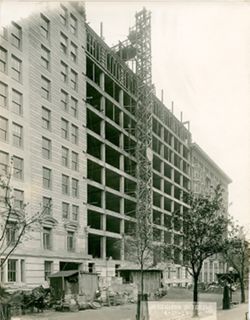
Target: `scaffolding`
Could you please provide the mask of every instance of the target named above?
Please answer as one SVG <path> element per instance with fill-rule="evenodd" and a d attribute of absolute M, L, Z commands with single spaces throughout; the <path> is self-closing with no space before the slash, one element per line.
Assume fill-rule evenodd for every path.
<path fill-rule="evenodd" d="M 145 224 L 145 218 L 150 226 L 152 219 L 152 115 L 153 111 L 152 102 L 153 87 L 152 86 L 151 55 L 151 13 L 145 10 L 145 8 L 136 14 L 136 21 L 135 30 L 131 31 L 129 37 L 130 41 L 135 45 L 136 51 L 135 61 L 136 63 L 137 87 L 136 126 L 136 136 L 137 144 L 136 148 L 137 170 L 137 206 L 136 213 L 139 220 L 142 216 Z"/>

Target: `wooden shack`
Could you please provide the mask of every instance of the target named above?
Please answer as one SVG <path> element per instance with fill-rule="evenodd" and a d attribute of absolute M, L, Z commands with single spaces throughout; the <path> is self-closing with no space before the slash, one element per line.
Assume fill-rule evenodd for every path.
<path fill-rule="evenodd" d="M 149 268 L 143 271 L 144 287 L 144 293 L 153 293 L 155 292 L 162 287 L 162 270 L 158 268 Z M 129 267 L 120 267 L 118 270 L 118 275 L 123 278 L 123 283 L 132 283 L 137 285 L 139 292 L 140 290 L 141 272 L 140 268 L 136 266 L 131 267 L 127 266 Z"/>
<path fill-rule="evenodd" d="M 98 288 L 98 278 L 96 273 L 92 273 L 76 270 L 68 270 L 64 271 L 60 271 L 51 275 L 50 276 L 50 286 L 52 289 L 54 297 L 58 300 L 62 299 L 66 295 L 84 295 L 87 301 L 91 301 L 94 299 L 96 291 Z"/>

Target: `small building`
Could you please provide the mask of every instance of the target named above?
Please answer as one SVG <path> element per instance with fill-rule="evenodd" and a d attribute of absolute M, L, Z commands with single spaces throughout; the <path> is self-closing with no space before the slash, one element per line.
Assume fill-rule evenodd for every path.
<path fill-rule="evenodd" d="M 163 270 L 155 267 L 152 268 L 144 269 L 143 273 L 144 285 L 144 293 L 152 293 L 156 291 L 162 287 L 162 284 Z M 137 285 L 138 287 L 138 291 L 140 291 L 141 271 L 139 266 L 125 267 L 127 266 L 123 267 L 118 268 L 118 275 L 123 279 L 123 283 L 132 283 Z"/>
<path fill-rule="evenodd" d="M 50 285 L 53 291 L 53 294 L 56 299 L 59 300 L 65 297 L 65 295 L 78 295 L 85 296 L 86 301 L 91 301 L 94 299 L 96 291 L 98 287 L 98 278 L 96 273 L 91 273 L 82 271 L 74 270 L 67 270 L 65 271 L 60 271 L 51 275 L 50 276 Z"/>

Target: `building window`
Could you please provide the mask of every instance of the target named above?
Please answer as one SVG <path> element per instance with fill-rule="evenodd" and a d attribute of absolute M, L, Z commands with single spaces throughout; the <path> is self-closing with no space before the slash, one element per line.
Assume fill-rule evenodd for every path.
<path fill-rule="evenodd" d="M 11 40 L 11 44 L 16 47 L 16 48 L 21 49 L 22 33 L 22 28 L 17 24 L 13 22 L 12 23 Z"/>
<path fill-rule="evenodd" d="M 44 137 L 42 137 L 42 154 L 43 158 L 47 159 L 51 159 L 51 140 L 48 139 Z"/>
<path fill-rule="evenodd" d="M 43 230 L 43 248 L 46 250 L 51 250 L 52 248 L 51 230 L 51 228 L 44 227 Z"/>
<path fill-rule="evenodd" d="M 71 127 L 71 142 L 75 144 L 78 144 L 78 127 L 72 124 Z"/>
<path fill-rule="evenodd" d="M 14 208 L 18 210 L 22 210 L 24 205 L 24 192 L 22 190 L 14 189 L 13 200 L 13 202 Z"/>
<path fill-rule="evenodd" d="M 75 205 L 72 205 L 72 220 L 77 221 L 78 221 L 79 209 L 79 207 Z"/>
<path fill-rule="evenodd" d="M 65 63 L 61 61 L 61 80 L 65 83 L 67 83 L 68 79 L 68 67 Z"/>
<path fill-rule="evenodd" d="M 65 175 L 62 175 L 62 193 L 66 195 L 69 195 L 69 177 Z"/>
<path fill-rule="evenodd" d="M 68 111 L 68 94 L 63 90 L 61 90 L 61 104 L 62 108 L 64 111 Z"/>
<path fill-rule="evenodd" d="M 62 165 L 66 167 L 70 166 L 69 165 L 69 150 L 67 148 L 63 147 L 62 148 Z"/>
<path fill-rule="evenodd" d="M 79 162 L 78 153 L 77 153 L 73 151 L 72 150 L 71 158 L 71 162 L 72 170 L 78 171 L 79 167 Z"/>
<path fill-rule="evenodd" d="M 177 279 L 181 279 L 181 268 L 179 267 L 177 267 Z"/>
<path fill-rule="evenodd" d="M 52 273 L 53 262 L 51 261 L 44 261 L 44 280 L 47 281 L 48 281 L 49 277 Z"/>
<path fill-rule="evenodd" d="M 23 178 L 23 159 L 15 156 L 13 156 L 13 176 L 17 179 L 18 179 L 22 180 Z"/>
<path fill-rule="evenodd" d="M 78 197 L 79 195 L 79 181 L 76 179 L 72 178 L 72 196 L 74 197 Z"/>
<path fill-rule="evenodd" d="M 7 28 L 3 26 L 0 26 L 0 36 L 5 39 L 7 39 Z"/>
<path fill-rule="evenodd" d="M 2 117 L 0 117 L 0 139 L 3 141 L 7 141 L 8 135 L 8 120 Z"/>
<path fill-rule="evenodd" d="M 7 266 L 8 268 L 8 273 L 7 271 L 8 278 L 8 282 L 16 282 L 17 276 L 17 260 L 13 259 L 9 259 L 8 262 Z"/>
<path fill-rule="evenodd" d="M 16 245 L 15 244 L 17 240 L 17 235 L 18 227 L 16 223 L 12 222 L 8 222 L 6 230 L 6 241 L 8 246 L 12 245 Z"/>
<path fill-rule="evenodd" d="M 64 219 L 69 219 L 70 212 L 69 211 L 70 207 L 68 203 L 63 202 L 62 205 L 62 215 Z"/>
<path fill-rule="evenodd" d="M 1 47 L 0 48 L 0 71 L 5 73 L 7 70 L 7 50 Z"/>
<path fill-rule="evenodd" d="M 71 41 L 70 48 L 70 57 L 73 62 L 77 62 L 77 46 L 72 42 Z"/>
<path fill-rule="evenodd" d="M 45 69 L 49 70 L 50 66 L 50 52 L 47 48 L 42 45 L 41 46 L 41 64 Z"/>
<path fill-rule="evenodd" d="M 60 35 L 60 44 L 61 52 L 64 52 L 62 53 L 67 54 L 68 43 L 68 39 L 62 32 Z"/>
<path fill-rule="evenodd" d="M 70 80 L 71 88 L 75 90 L 77 90 L 77 77 L 78 77 L 76 72 L 75 71 L 71 69 L 71 76 Z"/>
<path fill-rule="evenodd" d="M 7 100 L 8 90 L 8 86 L 5 84 L 1 82 L 0 83 L 0 105 L 3 107 L 7 107 Z"/>
<path fill-rule="evenodd" d="M 8 170 L 9 160 L 9 154 L 2 151 L 0 151 L 0 175 L 6 175 Z"/>
<path fill-rule="evenodd" d="M 88 272 L 91 273 L 95 272 L 95 263 L 88 263 Z"/>
<path fill-rule="evenodd" d="M 47 109 L 44 107 L 42 107 L 42 127 L 45 129 L 50 130 L 51 126 L 51 111 Z"/>
<path fill-rule="evenodd" d="M 41 90 L 42 88 L 41 96 L 46 99 L 49 100 L 50 98 L 50 89 L 51 85 L 50 80 L 49 80 L 46 78 L 42 76 L 41 79 Z"/>
<path fill-rule="evenodd" d="M 75 34 L 76 36 L 77 32 L 77 20 L 75 16 L 71 14 L 70 17 L 70 29 L 71 33 Z"/>
<path fill-rule="evenodd" d="M 61 134 L 64 139 L 68 139 L 69 137 L 69 122 L 67 120 L 63 119 L 61 119 Z"/>
<path fill-rule="evenodd" d="M 13 145 L 20 148 L 21 146 L 22 148 L 23 142 L 23 127 L 15 123 L 13 123 L 12 126 Z"/>
<path fill-rule="evenodd" d="M 72 97 L 71 98 L 71 114 L 75 117 L 77 118 L 78 114 L 78 103 L 77 99 L 76 99 Z"/>
<path fill-rule="evenodd" d="M 70 252 L 75 251 L 75 236 L 74 232 L 70 231 L 68 231 L 67 234 L 67 250 L 70 251 Z"/>
<path fill-rule="evenodd" d="M 65 25 L 67 24 L 67 9 L 62 5 L 60 5 L 60 20 L 64 26 Z"/>
<path fill-rule="evenodd" d="M 18 58 L 13 55 L 11 57 L 11 75 L 14 80 L 21 81 L 22 62 Z"/>
<path fill-rule="evenodd" d="M 19 115 L 22 115 L 23 111 L 23 98 L 22 94 L 14 89 L 12 89 L 12 108 L 13 112 Z"/>
<path fill-rule="evenodd" d="M 47 39 L 49 38 L 49 33 L 50 23 L 48 19 L 42 14 L 41 15 L 41 26 L 40 30 L 43 37 Z"/>
<path fill-rule="evenodd" d="M 43 214 L 46 215 L 52 215 L 52 199 L 47 197 L 43 197 Z"/>
<path fill-rule="evenodd" d="M 44 167 L 43 168 L 43 187 L 47 189 L 51 189 L 52 187 L 52 173 L 51 169 Z"/>

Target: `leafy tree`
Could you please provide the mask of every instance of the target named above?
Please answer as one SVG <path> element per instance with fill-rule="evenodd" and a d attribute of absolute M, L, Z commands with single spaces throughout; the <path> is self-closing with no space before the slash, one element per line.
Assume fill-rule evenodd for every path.
<path fill-rule="evenodd" d="M 217 188 L 211 188 L 211 192 L 204 194 L 199 194 L 197 195 L 191 192 L 186 193 L 184 197 L 185 198 L 185 202 L 189 204 L 189 209 L 184 212 L 183 217 L 183 227 L 182 231 L 183 239 L 183 262 L 193 279 L 193 290 L 194 316 L 198 315 L 198 280 L 204 260 L 222 251 L 224 241 L 226 234 L 228 221 L 223 203 L 222 190 L 220 186 L 215 187 Z"/>
<path fill-rule="evenodd" d="M 45 213 L 46 208 L 44 208 L 38 212 L 34 214 L 29 214 L 27 211 L 27 204 L 23 203 L 20 199 L 15 198 L 13 191 L 12 184 L 12 179 L 13 165 L 11 160 L 11 164 L 6 169 L 4 174 L 0 175 L 0 259 L 0 269 L 21 243 L 27 238 L 32 227 L 35 223 L 40 221 Z"/>
<path fill-rule="evenodd" d="M 238 278 L 240 283 L 241 293 L 241 302 L 244 303 L 246 299 L 245 294 L 245 280 L 247 276 L 249 269 L 249 256 L 250 254 L 248 241 L 246 241 L 246 236 L 243 227 L 241 227 L 232 220 L 230 223 L 230 228 L 228 233 L 228 237 L 226 241 L 223 253 L 226 260 L 229 266 L 233 267 L 237 274 L 238 274 Z"/>

